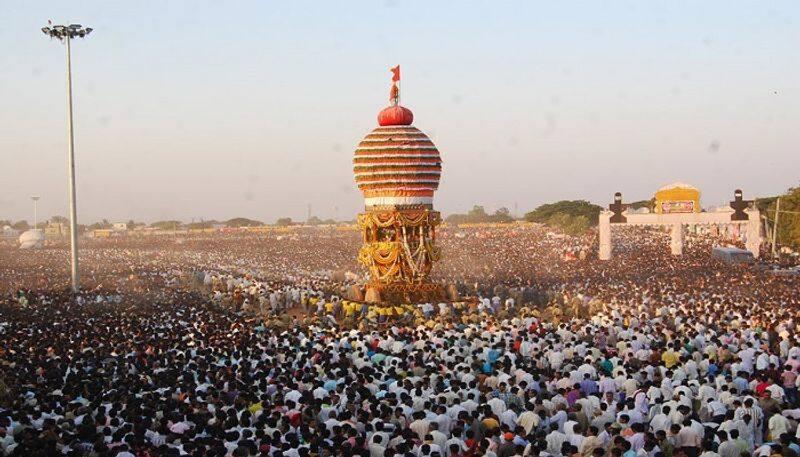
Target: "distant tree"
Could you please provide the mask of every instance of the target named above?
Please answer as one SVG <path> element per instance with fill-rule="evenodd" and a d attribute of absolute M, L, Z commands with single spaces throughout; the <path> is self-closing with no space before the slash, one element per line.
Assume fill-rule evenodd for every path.
<path fill-rule="evenodd" d="M 166 220 L 164 221 L 158 221 L 154 222 L 149 226 L 161 230 L 174 230 L 181 227 L 182 225 L 181 221 L 175 220 Z"/>
<path fill-rule="evenodd" d="M 559 213 L 573 217 L 584 216 L 590 226 L 598 225 L 598 217 L 602 207 L 596 205 L 584 200 L 563 200 L 554 203 L 550 203 L 541 205 L 532 211 L 525 214 L 524 219 L 531 222 L 535 222 L 547 224 L 550 219 L 555 215 Z"/>
<path fill-rule="evenodd" d="M 786 194 L 780 196 L 780 208 L 781 212 L 779 218 L 778 225 L 777 242 L 778 246 L 787 246 L 800 251 L 800 213 L 800 187 L 795 187 L 788 190 Z M 768 220 L 775 221 L 775 212 L 777 204 L 777 197 L 776 201 L 771 203 L 767 210 Z"/>
<path fill-rule="evenodd" d="M 474 205 L 472 209 L 468 211 L 467 216 L 471 219 L 475 221 L 486 219 L 488 215 L 487 214 L 483 206 L 479 205 Z"/>
<path fill-rule="evenodd" d="M 96 222 L 87 226 L 87 230 L 91 230 L 110 229 L 113 225 L 106 219 L 101 220 L 103 221 L 97 222 Z"/>
<path fill-rule="evenodd" d="M 201 221 L 197 222 L 188 223 L 187 228 L 192 229 L 202 229 L 213 228 L 215 221 Z"/>
<path fill-rule="evenodd" d="M 12 225 L 12 228 L 16 230 L 23 231 L 27 230 L 31 227 L 30 226 L 26 220 L 22 220 L 18 221 Z"/>
<path fill-rule="evenodd" d="M 461 214 L 456 213 L 448 215 L 445 219 L 447 223 L 456 225 L 458 224 L 467 223 L 468 216 L 465 214 Z"/>
<path fill-rule="evenodd" d="M 652 212 L 655 207 L 655 198 L 652 198 L 648 200 L 642 200 L 628 203 L 628 208 L 635 210 L 642 208 L 646 208 Z"/>
<path fill-rule="evenodd" d="M 578 236 L 586 232 L 590 226 L 588 218 L 582 215 L 574 216 L 563 213 L 554 214 L 545 222 L 548 226 L 562 230 L 566 234 L 574 236 Z"/>
<path fill-rule="evenodd" d="M 755 206 L 759 211 L 763 213 L 767 211 L 772 207 L 773 207 L 777 199 L 777 195 L 773 197 L 769 197 L 759 198 L 755 200 Z"/>
<path fill-rule="evenodd" d="M 492 216 L 488 217 L 490 222 L 498 223 L 502 223 L 513 222 L 514 218 L 510 214 L 510 210 L 506 207 L 502 207 L 495 211 L 495 212 Z"/>
<path fill-rule="evenodd" d="M 260 226 L 264 225 L 263 222 L 242 217 L 238 217 L 225 221 L 225 225 L 229 227 L 249 227 Z"/>
<path fill-rule="evenodd" d="M 492 214 L 488 214 L 483 206 L 479 205 L 474 205 L 472 209 L 465 214 L 452 214 L 446 217 L 446 221 L 452 224 L 475 223 L 500 223 L 511 222 L 515 219 L 511 218 L 510 211 L 505 207 L 501 207 Z"/>
<path fill-rule="evenodd" d="M 67 224 L 69 223 L 69 219 L 63 216 L 57 215 L 52 217 L 51 216 L 50 222 L 54 224 Z"/>
<path fill-rule="evenodd" d="M 293 225 L 294 224 L 293 220 L 289 217 L 285 217 L 277 219 L 276 224 L 278 226 L 284 227 Z"/>
<path fill-rule="evenodd" d="M 0 220 L 0 227 L 11 226 L 12 224 L 13 223 L 9 220 Z"/>
<path fill-rule="evenodd" d="M 338 223 L 336 220 L 331 218 L 327 219 L 322 219 L 316 216 L 311 215 L 313 216 L 309 217 L 305 223 L 307 225 L 315 226 L 320 225 L 337 225 Z"/>
<path fill-rule="evenodd" d="M 571 233 L 578 234 L 582 234 L 586 232 L 592 226 L 589 220 L 586 216 L 575 216 L 572 221 L 568 228 Z"/>

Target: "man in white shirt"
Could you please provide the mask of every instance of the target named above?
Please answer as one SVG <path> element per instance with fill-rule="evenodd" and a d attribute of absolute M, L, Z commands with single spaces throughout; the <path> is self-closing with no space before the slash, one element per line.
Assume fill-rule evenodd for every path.
<path fill-rule="evenodd" d="M 372 441 L 369 446 L 370 457 L 383 457 L 386 451 L 386 447 L 383 444 L 383 438 L 380 434 L 376 434 L 372 436 Z"/>
<path fill-rule="evenodd" d="M 654 415 L 650 423 L 653 432 L 662 431 L 668 432 L 672 422 L 669 415 L 671 410 L 670 407 L 666 405 L 662 407 L 660 412 Z"/>
<path fill-rule="evenodd" d="M 789 427 L 790 429 L 790 424 L 787 418 L 780 414 L 773 414 L 770 418 L 768 422 L 768 427 L 770 436 L 773 441 L 777 441 L 782 434 L 788 433 Z"/>
<path fill-rule="evenodd" d="M 522 426 L 526 434 L 530 434 L 533 429 L 539 425 L 540 421 L 540 417 L 533 410 L 533 405 L 529 404 L 526 407 L 526 411 L 519 415 L 516 421 L 517 425 Z"/>
<path fill-rule="evenodd" d="M 547 444 L 547 452 L 553 455 L 561 455 L 561 449 L 564 442 L 567 441 L 567 435 L 559 431 L 558 424 L 554 423 L 550 425 L 550 433 L 546 436 L 545 440 Z"/>
<path fill-rule="evenodd" d="M 427 434 L 429 430 L 430 424 L 425 418 L 425 413 L 421 411 L 414 412 L 414 421 L 409 424 L 409 428 L 417 435 L 420 440 L 424 439 Z"/>

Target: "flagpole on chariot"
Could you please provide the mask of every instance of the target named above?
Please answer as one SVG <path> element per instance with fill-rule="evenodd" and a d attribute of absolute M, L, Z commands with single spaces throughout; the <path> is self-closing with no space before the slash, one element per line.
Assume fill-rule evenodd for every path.
<path fill-rule="evenodd" d="M 400 93 L 401 85 L 400 68 L 400 64 L 395 67 L 390 69 L 392 73 L 392 78 L 393 86 L 391 94 L 393 99 L 391 101 L 394 106 L 400 106 Z"/>

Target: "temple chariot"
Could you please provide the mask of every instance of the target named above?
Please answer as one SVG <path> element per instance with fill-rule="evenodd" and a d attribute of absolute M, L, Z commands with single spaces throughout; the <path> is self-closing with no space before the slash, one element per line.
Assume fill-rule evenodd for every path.
<path fill-rule="evenodd" d="M 358 253 L 358 261 L 369 271 L 369 279 L 365 286 L 364 300 L 368 302 L 401 303 L 416 303 L 448 300 L 448 295 L 444 286 L 431 280 L 430 275 L 434 264 L 442 255 L 436 244 L 436 229 L 441 223 L 441 214 L 433 208 L 433 198 L 439 184 L 442 168 L 442 162 L 439 152 L 428 136 L 412 125 L 414 116 L 409 109 L 400 105 L 399 80 L 399 66 L 393 72 L 389 106 L 378 114 L 378 126 L 365 136 L 356 149 L 353 158 L 355 181 L 364 198 L 365 211 L 356 218 L 364 241 Z"/>

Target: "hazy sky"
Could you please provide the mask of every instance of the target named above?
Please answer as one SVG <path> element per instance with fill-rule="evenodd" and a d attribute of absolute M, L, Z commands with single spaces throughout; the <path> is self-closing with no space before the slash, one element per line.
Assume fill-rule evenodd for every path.
<path fill-rule="evenodd" d="M 800 183 L 800 4 L 796 0 L 760 2 L 719 1 L 471 2 L 429 1 L 22 1 L 0 0 L 0 218 L 33 220 L 29 195 L 40 194 L 40 215 L 67 214 L 64 47 L 39 32 L 47 20 L 78 22 L 95 29 L 87 40 L 73 44 L 78 209 L 81 223 L 99 220 L 225 219 L 239 215 L 272 222 L 281 215 L 304 220 L 308 203 L 319 217 L 350 218 L 363 206 L 352 179 L 352 152 L 359 140 L 375 126 L 377 113 L 387 102 L 391 66 L 403 65 L 403 104 L 414 110 L 416 126 L 430 135 L 443 156 L 443 178 L 434 204 L 445 213 L 464 210 L 476 202 L 492 210 L 502 205 L 523 212 L 549 200 L 583 198 L 605 205 L 617 189 L 629 200 L 647 198 L 661 185 L 680 180 L 701 187 L 705 206 L 729 200 L 734 188 L 744 188 L 746 197 L 773 195 Z"/>

